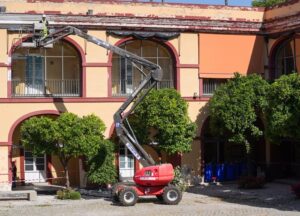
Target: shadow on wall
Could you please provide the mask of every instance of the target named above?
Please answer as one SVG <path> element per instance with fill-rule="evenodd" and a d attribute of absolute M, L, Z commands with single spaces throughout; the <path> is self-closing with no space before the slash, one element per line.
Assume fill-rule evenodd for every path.
<path fill-rule="evenodd" d="M 209 103 L 207 103 L 202 107 L 200 108 L 199 113 L 196 120 L 196 123 L 198 127 L 196 136 L 199 137 L 200 137 L 203 129 L 204 124 L 206 120 L 209 116 Z"/>
<path fill-rule="evenodd" d="M 68 111 L 64 103 L 64 102 L 63 98 L 55 98 L 54 100 L 54 104 L 57 110 L 61 113 L 68 112 Z"/>
<path fill-rule="evenodd" d="M 51 175 L 50 174 L 50 178 L 54 178 L 50 181 L 51 184 L 56 185 L 65 185 L 65 178 L 63 166 L 61 164 L 58 157 L 54 155 L 51 155 L 46 157 L 51 157 L 51 169 L 49 170 Z M 79 187 L 80 183 L 79 170 L 79 158 L 71 158 L 71 159 L 68 164 L 69 174 L 70 185 L 74 187 Z"/>
<path fill-rule="evenodd" d="M 249 58 L 249 63 L 247 71 L 247 74 L 251 74 L 255 73 L 264 75 L 264 56 L 267 51 L 265 50 L 267 49 L 266 46 L 264 39 L 262 36 L 256 36 L 253 46 L 250 59 Z"/>
<path fill-rule="evenodd" d="M 201 181 L 200 179 L 203 174 L 203 154 L 201 150 L 201 132 L 203 125 L 205 121 L 208 116 L 208 103 L 206 103 L 199 111 L 198 115 L 195 122 L 197 126 L 196 134 L 192 144 L 192 151 L 188 153 L 185 153 L 182 159 L 182 167 L 184 171 L 184 175 L 189 177 L 188 181 L 189 180 L 192 184 L 197 184 Z"/>

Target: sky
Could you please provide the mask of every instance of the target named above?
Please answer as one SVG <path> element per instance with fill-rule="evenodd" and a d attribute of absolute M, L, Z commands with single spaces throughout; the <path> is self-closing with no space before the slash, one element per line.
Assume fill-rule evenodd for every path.
<path fill-rule="evenodd" d="M 167 2 L 172 2 L 176 3 L 180 2 L 181 3 L 185 3 L 208 4 L 215 4 L 224 5 L 225 0 L 164 0 Z M 252 0 L 228 0 L 229 5 L 242 6 L 251 6 L 251 4 Z"/>

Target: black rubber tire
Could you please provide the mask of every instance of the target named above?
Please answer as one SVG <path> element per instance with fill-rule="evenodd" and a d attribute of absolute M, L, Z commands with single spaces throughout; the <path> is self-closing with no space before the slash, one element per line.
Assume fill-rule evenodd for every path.
<path fill-rule="evenodd" d="M 182 197 L 182 193 L 177 187 L 173 186 L 166 186 L 164 189 L 163 196 L 163 200 L 165 204 L 172 205 L 176 205 L 181 201 Z"/>
<path fill-rule="evenodd" d="M 116 203 L 120 201 L 119 200 L 118 194 L 114 194 L 116 195 L 112 195 L 112 201 Z"/>
<path fill-rule="evenodd" d="M 156 196 L 159 201 L 163 201 L 163 195 L 161 193 L 160 195 L 156 195 Z"/>
<path fill-rule="evenodd" d="M 138 199 L 138 196 L 135 189 L 131 187 L 125 187 L 119 191 L 119 199 L 120 203 L 124 206 L 133 206 L 137 203 Z"/>
<path fill-rule="evenodd" d="M 118 183 L 116 183 L 113 185 L 111 194 L 113 202 L 119 202 L 119 190 L 124 187 L 126 186 L 122 183 L 120 182 Z"/>

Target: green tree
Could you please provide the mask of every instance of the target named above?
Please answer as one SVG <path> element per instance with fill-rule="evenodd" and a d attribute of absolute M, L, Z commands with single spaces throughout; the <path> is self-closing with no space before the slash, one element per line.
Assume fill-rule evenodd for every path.
<path fill-rule="evenodd" d="M 253 0 L 252 2 L 252 6 L 259 7 L 268 7 L 273 6 L 284 2 L 287 0 Z"/>
<path fill-rule="evenodd" d="M 266 97 L 268 92 L 269 84 L 258 75 L 242 76 L 236 73 L 234 78 L 218 88 L 209 102 L 209 106 L 211 119 L 211 126 L 216 135 L 223 137 L 230 142 L 244 145 L 248 158 L 248 163 L 250 163 L 251 143 L 249 141 L 263 135 L 263 131 L 258 127 L 256 123 L 259 118 L 264 121 L 265 118 L 264 111 L 268 105 Z"/>
<path fill-rule="evenodd" d="M 108 184 L 115 183 L 117 175 L 116 169 L 114 165 L 114 160 L 115 144 L 109 140 L 105 140 L 98 150 L 97 154 L 93 155 L 93 156 L 88 158 L 88 164 L 89 168 L 88 173 L 88 178 L 91 182 L 101 184 Z"/>
<path fill-rule="evenodd" d="M 146 144 L 157 143 L 156 149 L 171 154 L 187 152 L 191 150 L 191 145 L 196 127 L 189 118 L 187 113 L 188 105 L 181 97 L 177 91 L 173 89 L 162 89 L 160 90 L 151 90 L 149 94 L 136 109 L 133 116 L 130 121 L 133 125 L 134 130 L 140 142 Z"/>
<path fill-rule="evenodd" d="M 66 182 L 66 186 L 70 187 L 68 167 L 68 163 L 72 157 L 77 157 L 83 155 L 90 157 L 97 154 L 100 146 L 104 139 L 103 133 L 105 129 L 104 123 L 96 115 L 89 115 L 81 118 L 72 113 L 63 113 L 56 119 L 45 116 L 37 117 L 32 117 L 24 122 L 21 127 L 21 141 L 25 147 L 32 150 L 33 155 L 46 154 L 53 154 L 57 155 L 65 171 Z"/>
<path fill-rule="evenodd" d="M 269 104 L 270 104 L 268 109 L 267 116 L 268 125 L 267 129 L 269 134 L 274 141 L 280 141 L 281 138 L 290 138 L 296 141 L 300 141 L 300 76 L 296 73 L 288 75 L 283 75 L 273 83 L 270 88 L 270 92 L 268 96 Z"/>

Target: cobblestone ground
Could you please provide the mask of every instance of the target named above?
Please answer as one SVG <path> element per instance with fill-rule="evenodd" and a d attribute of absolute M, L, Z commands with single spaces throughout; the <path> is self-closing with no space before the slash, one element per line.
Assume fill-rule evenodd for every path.
<path fill-rule="evenodd" d="M 206 186 L 199 186 L 191 188 L 183 194 L 183 199 L 179 205 L 175 206 L 171 206 L 165 205 L 159 202 L 154 198 L 141 199 L 134 207 L 124 207 L 112 204 L 109 199 L 99 198 L 85 197 L 81 200 L 76 201 L 56 200 L 53 196 L 43 195 L 38 196 L 38 200 L 33 202 L 25 201 L 0 201 L 0 215 L 7 216 L 17 215 L 26 216 L 32 216 L 37 215 L 41 216 L 64 215 L 127 215 L 133 216 L 138 215 L 157 215 L 161 216 L 168 215 L 177 216 L 175 215 L 226 216 L 299 216 L 300 214 L 300 199 L 296 199 L 292 194 L 288 185 L 278 184 L 267 184 L 264 189 L 256 190 L 238 190 L 235 185 L 228 185 L 218 186 L 214 185 Z"/>

